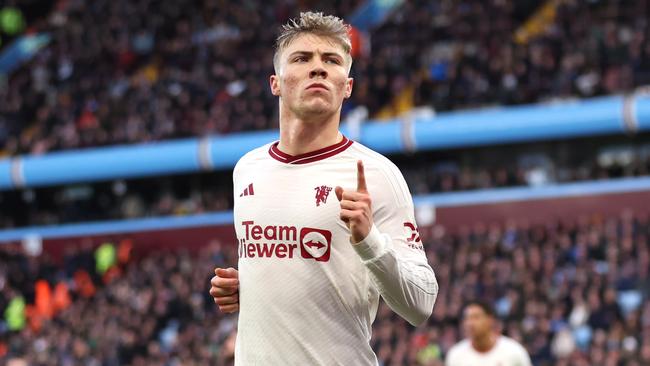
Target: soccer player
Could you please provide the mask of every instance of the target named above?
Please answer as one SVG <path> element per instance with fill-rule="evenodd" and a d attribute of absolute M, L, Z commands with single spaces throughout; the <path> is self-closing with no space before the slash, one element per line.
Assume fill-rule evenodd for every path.
<path fill-rule="evenodd" d="M 426 258 L 415 222 L 412 198 L 401 173 L 395 165 L 383 156 L 341 134 L 339 128 L 342 101 L 351 95 L 354 80 L 348 76 L 352 62 L 348 27 L 339 18 L 308 11 L 284 26 L 277 40 L 274 62 L 275 74 L 270 77 L 270 90 L 279 100 L 280 140 L 248 152 L 234 167 L 234 221 L 239 247 L 238 270 L 216 268 L 210 293 L 223 312 L 239 311 L 235 358 L 236 365 L 377 365 L 378 361 L 369 342 L 380 295 L 393 310 L 413 325 L 423 324 L 431 313 L 438 291 L 435 275 Z"/>
<path fill-rule="evenodd" d="M 495 325 L 496 321 L 494 311 L 489 304 L 479 301 L 474 301 L 467 304 L 464 309 L 463 320 L 463 325 L 467 338 L 453 346 L 449 351 L 446 358 L 445 366 L 532 366 L 529 355 L 523 346 L 514 340 L 498 333 Z"/>

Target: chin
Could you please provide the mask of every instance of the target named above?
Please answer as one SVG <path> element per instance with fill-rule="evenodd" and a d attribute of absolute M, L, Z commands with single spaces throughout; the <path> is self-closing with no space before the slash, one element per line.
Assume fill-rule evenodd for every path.
<path fill-rule="evenodd" d="M 331 107 L 332 106 L 321 104 L 323 103 L 318 103 L 318 105 L 313 105 L 305 106 L 302 110 L 302 114 L 306 116 L 321 116 L 330 114 L 334 112 Z"/>

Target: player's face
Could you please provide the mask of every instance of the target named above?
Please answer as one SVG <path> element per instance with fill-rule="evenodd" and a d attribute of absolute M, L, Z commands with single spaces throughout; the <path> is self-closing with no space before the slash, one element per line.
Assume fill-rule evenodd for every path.
<path fill-rule="evenodd" d="M 485 312 L 480 306 L 474 305 L 469 305 L 464 312 L 463 325 L 466 336 L 472 339 L 484 337 L 492 331 L 493 323 L 492 317 L 485 313 Z"/>
<path fill-rule="evenodd" d="M 319 119 L 319 117 L 327 117 L 340 111 L 343 100 L 351 95 L 353 81 L 348 76 L 348 61 L 342 47 L 331 39 L 311 34 L 303 34 L 297 38 L 284 49 L 280 56 L 279 68 L 276 75 L 271 76 L 270 83 L 273 94 L 281 97 L 282 108 L 287 108 L 296 116 L 306 121 Z"/>

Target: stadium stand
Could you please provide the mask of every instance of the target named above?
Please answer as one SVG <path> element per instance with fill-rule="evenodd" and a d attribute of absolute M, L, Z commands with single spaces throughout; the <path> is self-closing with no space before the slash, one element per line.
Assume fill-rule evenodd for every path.
<path fill-rule="evenodd" d="M 47 151 L 122 143 L 134 143 L 171 138 L 264 129 L 276 127 L 276 102 L 267 90 L 267 79 L 272 70 L 271 59 L 273 32 L 266 31 L 284 22 L 293 12 L 287 2 L 270 8 L 256 2 L 175 1 L 157 7 L 147 0 L 123 1 L 61 1 L 39 29 L 52 34 L 52 42 L 36 59 L 9 78 L 7 88 L 0 89 L 0 116 L 0 141 L 4 155 L 41 154 Z M 355 93 L 344 109 L 344 113 L 362 105 L 368 109 L 371 116 L 384 117 L 398 114 L 416 106 L 428 106 L 437 111 L 491 105 L 528 103 L 560 98 L 583 97 L 627 91 L 650 82 L 650 52 L 647 27 L 647 1 L 560 2 L 550 23 L 525 41 L 516 41 L 514 36 L 541 1 L 462 1 L 410 1 L 401 6 L 392 17 L 370 35 L 370 53 L 360 54 L 352 70 L 357 83 Z M 336 1 L 334 6 L 312 5 L 348 15 L 358 2 Z M 574 20 L 576 12 L 584 15 Z"/>
<path fill-rule="evenodd" d="M 0 98 L 6 101 L 0 107 L 5 133 L 0 135 L 5 154 L 30 153 L 36 154 L 51 150 L 125 143 L 143 142 L 173 137 L 269 128 L 275 123 L 276 103 L 268 91 L 268 76 L 272 70 L 272 48 L 274 33 L 267 30 L 276 28 L 292 14 L 288 3 L 266 8 L 262 2 L 197 1 L 176 1 L 157 4 L 149 0 L 121 1 L 61 1 L 40 31 L 52 33 L 52 44 L 29 65 L 10 77 L 8 88 L 0 90 Z M 340 14 L 348 13 L 357 1 L 338 1 L 323 7 Z"/>
<path fill-rule="evenodd" d="M 435 267 L 444 295 L 440 297 L 427 327 L 412 328 L 382 303 L 374 325 L 373 346 L 383 365 L 441 365 L 440 358 L 461 335 L 458 320 L 463 303 L 478 296 L 494 302 L 504 330 L 527 347 L 536 365 L 643 365 L 650 361 L 650 308 L 647 279 L 650 263 L 650 223 L 648 213 L 628 211 L 616 216 L 593 215 L 531 224 L 510 220 L 496 224 L 475 224 L 452 233 L 441 226 L 434 227 L 425 239 L 427 255 Z M 32 365 L 64 365 L 69 364 L 128 365 L 181 363 L 185 365 L 226 364 L 232 353 L 234 318 L 219 314 L 206 291 L 213 266 L 235 263 L 234 247 L 213 241 L 194 253 L 169 250 L 127 255 L 137 244 L 124 239 L 114 243 L 113 254 L 107 262 L 94 247 L 72 244 L 58 261 L 45 255 L 34 259 L 16 245 L 0 245 L 0 308 L 11 309 L 10 303 L 22 296 L 26 305 L 24 323 L 12 329 L 12 311 L 5 311 L 0 334 L 0 362 L 21 356 Z M 56 294 L 61 283 L 67 288 L 65 296 Z"/>

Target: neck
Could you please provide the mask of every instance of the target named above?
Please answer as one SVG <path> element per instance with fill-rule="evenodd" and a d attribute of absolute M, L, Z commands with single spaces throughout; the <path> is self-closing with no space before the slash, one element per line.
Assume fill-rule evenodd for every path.
<path fill-rule="evenodd" d="M 491 332 L 483 336 L 471 340 L 472 346 L 477 351 L 482 353 L 490 351 L 494 346 L 497 341 L 497 335 Z"/>
<path fill-rule="evenodd" d="M 335 144 L 341 141 L 342 136 L 338 130 L 339 124 L 340 112 L 321 118 L 317 118 L 308 120 L 294 116 L 284 116 L 281 110 L 280 117 L 280 140 L 278 147 L 281 151 L 290 155 L 298 155 L 321 149 Z"/>

